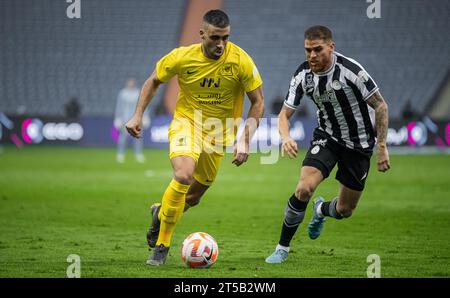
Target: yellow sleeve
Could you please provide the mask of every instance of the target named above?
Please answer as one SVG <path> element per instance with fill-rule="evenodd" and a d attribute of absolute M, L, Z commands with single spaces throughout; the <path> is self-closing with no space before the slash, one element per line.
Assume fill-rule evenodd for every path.
<path fill-rule="evenodd" d="M 241 57 L 241 66 L 240 64 L 241 72 L 241 81 L 244 87 L 246 93 L 254 90 L 262 85 L 262 80 L 259 72 L 257 68 L 252 59 L 247 53 L 243 52 L 242 56 Z"/>
<path fill-rule="evenodd" d="M 163 82 L 167 82 L 169 79 L 178 74 L 179 68 L 179 54 L 178 56 L 179 51 L 178 48 L 173 50 L 158 61 L 156 65 L 156 70 L 158 79 Z"/>

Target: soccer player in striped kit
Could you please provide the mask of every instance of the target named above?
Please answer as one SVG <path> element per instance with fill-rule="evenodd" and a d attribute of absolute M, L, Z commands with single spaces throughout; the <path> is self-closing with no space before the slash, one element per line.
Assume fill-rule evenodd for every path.
<path fill-rule="evenodd" d="M 291 240 L 304 217 L 307 205 L 319 184 L 327 178 L 337 163 L 338 169 L 336 178 L 340 183 L 338 196 L 326 202 L 322 197 L 317 197 L 313 204 L 313 217 L 309 223 L 308 230 L 310 240 L 319 237 L 327 217 L 341 219 L 350 217 L 355 209 L 363 191 L 369 170 L 371 154 L 375 146 L 378 171 L 384 172 L 390 169 L 389 157 L 386 143 L 388 124 L 388 108 L 375 82 L 358 62 L 336 52 L 330 29 L 323 26 L 313 26 L 305 31 L 304 38 L 306 61 L 302 63 L 292 77 L 284 105 L 279 115 L 279 129 L 282 141 L 282 154 L 287 153 L 290 158 L 295 158 L 298 150 L 297 144 L 289 135 L 289 120 L 298 107 L 303 96 L 310 98 L 317 106 L 318 126 L 314 132 L 310 147 L 303 161 L 300 177 L 294 194 L 288 199 L 279 242 L 272 254 L 266 258 L 266 263 L 282 263 L 287 259 Z M 375 123 L 376 135 L 370 119 L 368 105 L 375 110 Z"/>

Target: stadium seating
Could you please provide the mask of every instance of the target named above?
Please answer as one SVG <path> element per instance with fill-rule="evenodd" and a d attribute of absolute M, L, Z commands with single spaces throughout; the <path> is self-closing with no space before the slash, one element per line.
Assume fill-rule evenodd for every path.
<path fill-rule="evenodd" d="M 176 0 L 160 1 L 121 0 L 81 1 L 81 19 L 69 19 L 66 15 L 66 10 L 69 4 L 64 1 L 44 0 L 40 1 L 20 0 L 0 1 L 0 12 L 6 35 L 2 36 L 2 49 L 0 53 L 1 91 L 0 110 L 15 115 L 19 106 L 25 106 L 28 114 L 63 115 L 65 103 L 72 97 L 76 97 L 81 102 L 83 115 L 113 115 L 118 91 L 123 88 L 128 77 L 136 77 L 140 85 L 149 76 L 157 60 L 178 44 L 179 30 L 183 19 L 185 2 Z M 155 100 L 160 100 L 161 94 Z"/>
<path fill-rule="evenodd" d="M 82 115 L 113 115 L 116 97 L 128 77 L 132 76 L 138 79 L 139 85 L 149 75 L 158 59 L 177 45 L 187 1 L 176 0 L 156 1 L 127 0 L 82 1 L 81 19 L 70 19 L 66 17 L 67 1 L 41 0 L 0 0 L 0 15 L 4 32 L 0 54 L 0 110 L 14 115 L 20 106 L 26 106 L 26 113 L 57 115 L 63 115 L 63 105 L 72 97 L 77 97 L 82 104 Z M 365 13 L 369 4 L 365 1 L 341 1 L 325 0 L 319 1 L 285 0 L 281 2 L 266 0 L 224 0 L 224 9 L 230 16 L 232 24 L 231 40 L 246 50 L 254 59 L 263 77 L 267 108 L 277 95 L 285 95 L 291 76 L 297 65 L 304 59 L 303 44 L 303 31 L 313 24 L 325 24 L 333 30 L 338 51 L 359 61 L 376 80 L 390 106 L 391 117 L 399 117 L 406 101 L 410 100 L 416 110 L 422 110 L 431 99 L 450 66 L 450 2 L 446 0 L 427 2 L 416 0 L 381 1 L 381 19 L 369 19 Z M 310 101 L 305 101 L 311 112 L 314 106 Z M 155 101 L 162 100 L 160 91 Z"/>
<path fill-rule="evenodd" d="M 429 3 L 418 0 L 381 1 L 381 19 L 369 19 L 365 13 L 369 4 L 364 1 L 310 1 L 286 0 L 282 2 L 272 1 L 248 0 L 246 1 L 225 1 L 225 10 L 230 14 L 232 25 L 232 40 L 249 52 L 256 62 L 264 80 L 264 91 L 268 102 L 280 94 L 285 95 L 290 79 L 298 64 L 304 59 L 303 40 L 303 33 L 309 26 L 320 24 L 330 27 L 333 31 L 337 51 L 360 62 L 377 82 L 382 93 L 390 105 L 390 116 L 398 119 L 407 100 L 411 101 L 416 111 L 422 111 L 435 92 L 450 67 L 450 19 L 450 1 L 433 1 Z M 313 103 L 307 99 L 306 104 L 311 112 L 315 109 Z"/>

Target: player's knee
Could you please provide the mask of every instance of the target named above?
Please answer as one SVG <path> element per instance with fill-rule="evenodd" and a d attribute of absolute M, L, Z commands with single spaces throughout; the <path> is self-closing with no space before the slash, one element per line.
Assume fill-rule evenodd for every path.
<path fill-rule="evenodd" d="M 187 185 L 191 185 L 194 180 L 193 176 L 192 174 L 185 171 L 175 171 L 174 176 L 175 180 L 182 184 Z"/>
<path fill-rule="evenodd" d="M 315 189 L 315 188 L 312 184 L 306 183 L 301 183 L 297 186 L 296 193 L 296 197 L 302 201 L 307 201 L 313 196 Z"/>

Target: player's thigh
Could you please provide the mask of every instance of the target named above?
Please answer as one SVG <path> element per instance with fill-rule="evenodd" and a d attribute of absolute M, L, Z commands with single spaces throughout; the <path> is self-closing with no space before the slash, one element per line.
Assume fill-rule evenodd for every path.
<path fill-rule="evenodd" d="M 338 160 L 338 156 L 334 148 L 330 145 L 326 139 L 315 138 L 311 143 L 311 145 L 307 152 L 302 164 L 302 169 L 305 167 L 311 167 L 317 169 L 322 175 L 322 179 L 326 179 L 330 174 L 336 164 Z M 307 179 L 309 170 L 303 176 Z"/>
<path fill-rule="evenodd" d="M 194 174 L 194 179 L 200 183 L 206 186 L 210 186 L 214 182 L 222 161 L 224 155 L 218 153 L 212 152 L 214 153 L 208 153 L 202 152 L 199 157 L 196 168 Z"/>
<path fill-rule="evenodd" d="M 308 166 L 302 166 L 301 170 L 300 175 L 299 185 L 303 184 L 307 184 L 315 189 L 321 182 L 324 178 L 322 172 L 318 169 L 316 167 Z"/>
<path fill-rule="evenodd" d="M 361 192 L 365 186 L 365 182 L 368 176 L 370 167 L 370 158 L 371 154 L 365 154 L 354 150 L 348 149 L 344 149 L 340 154 L 338 164 L 338 170 L 336 174 L 336 178 L 342 185 L 351 190 L 357 191 Z"/>
<path fill-rule="evenodd" d="M 196 167 L 196 163 L 195 159 L 191 156 L 185 155 L 179 155 L 171 158 L 171 163 L 173 170 L 174 175 L 176 179 L 180 178 L 184 180 L 191 180 L 193 177 L 194 172 Z M 186 183 L 186 181 L 183 182 Z"/>
<path fill-rule="evenodd" d="M 177 156 L 190 156 L 197 162 L 198 159 L 201 152 L 201 148 L 195 138 L 193 130 L 193 126 L 192 122 L 187 119 L 183 118 L 174 118 L 171 123 L 169 127 L 169 155 L 170 159 L 171 159 Z"/>

